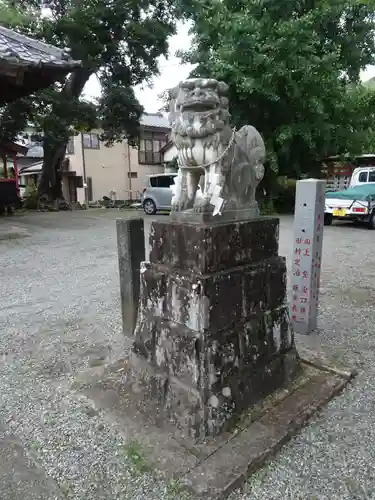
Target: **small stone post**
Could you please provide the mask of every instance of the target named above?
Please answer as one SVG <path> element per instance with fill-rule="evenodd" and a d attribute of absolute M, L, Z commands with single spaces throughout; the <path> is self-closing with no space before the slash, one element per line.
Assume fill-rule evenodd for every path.
<path fill-rule="evenodd" d="M 308 334 L 317 328 L 317 316 L 323 236 L 325 195 L 325 181 L 313 179 L 297 181 L 293 234 L 294 242 L 293 247 L 291 305 L 290 306 L 292 322 L 296 333 Z"/>
<path fill-rule="evenodd" d="M 133 335 L 137 317 L 140 288 L 140 263 L 145 260 L 144 229 L 144 223 L 143 219 L 132 219 L 128 220 L 122 219 L 117 219 L 116 221 L 120 283 L 121 305 L 122 311 L 123 331 L 124 335 L 128 336 Z"/>

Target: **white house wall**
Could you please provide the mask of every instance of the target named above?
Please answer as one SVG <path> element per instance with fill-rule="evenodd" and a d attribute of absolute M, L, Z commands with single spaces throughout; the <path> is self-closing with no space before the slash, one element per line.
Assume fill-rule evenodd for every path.
<path fill-rule="evenodd" d="M 163 157 L 163 162 L 166 163 L 172 161 L 177 154 L 177 150 L 175 146 L 176 145 L 172 145 L 164 154 Z"/>

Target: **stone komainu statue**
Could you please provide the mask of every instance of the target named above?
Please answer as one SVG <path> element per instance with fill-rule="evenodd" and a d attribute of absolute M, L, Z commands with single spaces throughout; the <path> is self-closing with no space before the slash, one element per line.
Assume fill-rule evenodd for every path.
<path fill-rule="evenodd" d="M 214 215 L 232 213 L 234 218 L 247 218 L 260 215 L 255 198 L 255 191 L 264 174 L 265 146 L 262 137 L 254 127 L 247 125 L 236 131 L 230 127 L 227 92 L 229 87 L 224 83 L 213 79 L 190 79 L 180 83 L 171 93 L 170 120 L 172 131 L 172 139 L 177 148 L 179 172 L 175 180 L 174 193 L 172 201 L 172 215 L 176 212 L 195 212 Z M 204 182 L 199 181 L 204 174 Z"/>

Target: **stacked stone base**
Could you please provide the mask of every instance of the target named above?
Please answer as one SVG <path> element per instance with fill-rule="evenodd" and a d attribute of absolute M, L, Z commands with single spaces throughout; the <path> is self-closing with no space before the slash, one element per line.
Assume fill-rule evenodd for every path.
<path fill-rule="evenodd" d="M 161 418 L 175 424 L 184 435 L 197 438 L 215 435 L 231 424 L 238 415 L 278 388 L 289 383 L 298 370 L 298 361 L 286 303 L 286 260 L 278 255 L 278 219 L 259 218 L 251 221 L 208 226 L 200 226 L 170 222 L 154 222 L 151 229 L 150 242 L 150 262 L 142 265 L 140 299 L 134 346 L 134 350 L 148 369 L 143 371 L 152 395 L 159 403 Z"/>

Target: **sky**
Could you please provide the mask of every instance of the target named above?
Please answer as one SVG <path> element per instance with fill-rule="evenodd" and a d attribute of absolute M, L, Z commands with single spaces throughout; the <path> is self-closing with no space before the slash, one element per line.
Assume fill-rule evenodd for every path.
<path fill-rule="evenodd" d="M 170 39 L 170 54 L 168 58 L 162 57 L 159 58 L 160 75 L 154 78 L 152 82 L 152 86 L 137 87 L 135 90 L 137 98 L 143 106 L 146 112 L 154 113 L 160 110 L 163 103 L 156 97 L 165 90 L 174 87 L 182 80 L 186 79 L 194 66 L 188 65 L 181 65 L 179 58 L 175 57 L 175 52 L 181 49 L 186 49 L 189 47 L 191 38 L 188 33 L 190 25 L 180 23 L 178 27 L 177 34 Z M 84 95 L 88 98 L 94 98 L 99 96 L 100 92 L 100 86 L 96 77 L 92 76 L 84 88 Z"/>

